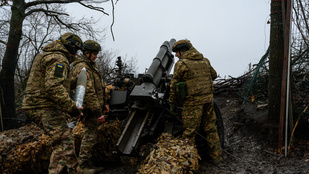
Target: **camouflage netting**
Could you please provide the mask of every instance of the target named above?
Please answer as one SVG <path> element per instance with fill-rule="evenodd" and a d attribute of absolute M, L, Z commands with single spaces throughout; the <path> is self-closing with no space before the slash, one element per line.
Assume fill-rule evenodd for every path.
<path fill-rule="evenodd" d="M 156 144 L 156 148 L 152 149 L 150 153 L 143 162 L 139 170 L 139 174 L 157 173 L 166 174 L 193 173 L 198 171 L 199 167 L 198 162 L 200 158 L 197 150 L 195 146 L 187 140 L 179 138 L 174 138 L 171 134 L 163 133 L 158 139 L 158 143 Z"/>
<path fill-rule="evenodd" d="M 49 136 L 45 135 L 43 131 L 33 123 L 24 126 L 18 129 L 13 129 L 2 132 L 0 132 L 0 173 L 6 174 L 17 173 L 47 173 L 49 163 L 49 159 L 52 151 L 52 147 L 50 143 L 50 139 Z M 95 148 L 94 153 L 94 161 L 100 164 L 107 164 L 107 161 L 111 163 L 116 161 L 120 161 L 119 157 L 112 152 L 116 152 L 116 143 L 121 133 L 119 120 L 111 120 L 113 121 L 108 121 L 100 126 L 98 129 L 98 144 Z M 76 152 L 79 152 L 80 142 L 83 135 L 83 125 L 80 121 L 73 130 L 73 133 L 76 146 Z"/>
<path fill-rule="evenodd" d="M 121 122 L 118 120 L 110 120 L 103 124 L 98 128 L 98 143 L 97 147 L 94 148 L 94 161 L 97 163 L 101 163 L 102 161 L 105 165 L 109 165 L 115 162 L 119 162 L 119 156 L 114 153 L 116 150 L 116 145 L 119 138 L 121 134 Z"/>
<path fill-rule="evenodd" d="M 99 166 L 106 165 L 109 163 L 112 163 L 120 160 L 118 156 L 114 153 L 116 150 L 116 145 L 117 141 L 121 134 L 121 122 L 118 120 L 110 120 L 99 126 L 98 131 L 98 143 L 94 149 L 94 159 L 95 163 Z M 74 138 L 76 149 L 76 154 L 78 154 L 81 141 L 83 134 L 83 124 L 82 122 L 78 122 L 76 126 L 75 126 L 73 130 Z"/>
<path fill-rule="evenodd" d="M 29 124 L 25 126 L 18 129 L 13 129 L 5 131 L 0 133 L 0 173 L 8 174 L 13 173 L 42 173 L 47 171 L 50 156 L 52 148 L 50 144 L 50 138 L 43 133 L 43 131 L 34 124 Z"/>

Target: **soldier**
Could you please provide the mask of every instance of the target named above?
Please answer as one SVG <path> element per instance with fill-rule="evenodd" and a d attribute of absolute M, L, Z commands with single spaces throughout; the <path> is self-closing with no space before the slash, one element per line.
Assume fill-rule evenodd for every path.
<path fill-rule="evenodd" d="M 35 122 L 38 126 L 44 130 L 45 134 L 50 136 L 53 148 L 51 156 L 48 170 L 50 174 L 57 174 L 62 172 L 66 169 L 68 173 L 76 173 L 76 168 L 78 164 L 74 149 L 72 131 L 67 125 L 67 120 L 71 117 L 79 117 L 83 115 L 80 110 L 83 108 L 77 108 L 75 102 L 69 97 L 70 83 L 69 73 L 70 63 L 74 61 L 77 50 L 82 49 L 82 40 L 76 35 L 72 33 L 64 33 L 59 39 L 48 44 L 42 48 L 43 52 L 37 55 L 34 60 L 27 83 L 22 109 L 24 110 L 29 119 Z"/>
<path fill-rule="evenodd" d="M 97 131 L 99 124 L 104 122 L 105 119 L 102 113 L 104 106 L 104 92 L 103 79 L 95 63 L 98 54 L 101 50 L 101 46 L 96 42 L 92 40 L 88 40 L 83 43 L 84 51 L 83 49 L 83 54 L 79 57 L 73 62 L 72 78 L 72 86 L 76 81 L 77 77 L 84 66 L 86 68 L 88 79 L 87 77 L 86 92 L 83 105 L 84 111 L 84 132 L 82 140 L 78 160 L 79 158 L 79 166 L 83 174 L 84 173 L 95 173 L 103 168 L 95 168 L 95 167 L 91 159 L 94 145 L 97 143 Z"/>
<path fill-rule="evenodd" d="M 222 153 L 217 129 L 215 124 L 216 120 L 216 116 L 214 112 L 213 103 L 213 80 L 217 77 L 217 73 L 210 64 L 209 60 L 206 58 L 194 48 L 189 40 L 179 40 L 172 46 L 172 51 L 177 53 L 174 55 L 179 58 L 179 61 L 175 64 L 173 77 L 170 86 L 170 96 L 169 100 L 171 113 L 176 113 L 177 101 L 183 99 L 182 105 L 183 109 L 181 114 L 184 128 L 183 134 L 183 138 L 187 138 L 194 142 L 195 142 L 196 133 L 201 125 L 207 135 L 206 138 L 210 148 L 210 156 L 215 163 L 222 161 Z M 176 91 L 183 91 L 184 88 L 185 93 L 180 93 Z M 182 88 L 180 84 L 184 84 L 185 87 Z"/>

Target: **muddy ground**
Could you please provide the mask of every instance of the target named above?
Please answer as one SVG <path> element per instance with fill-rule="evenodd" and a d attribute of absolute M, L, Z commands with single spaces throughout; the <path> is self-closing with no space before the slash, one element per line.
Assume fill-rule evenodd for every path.
<path fill-rule="evenodd" d="M 275 174 L 279 173 L 290 174 L 302 174 L 309 173 L 309 129 L 302 133 L 301 138 L 296 137 L 289 153 L 287 157 L 284 156 L 284 150 L 283 154 L 277 153 L 277 148 L 274 148 L 273 142 L 269 142 L 267 137 L 268 131 L 264 124 L 267 117 L 267 109 L 257 110 L 255 104 L 244 103 L 235 93 L 227 92 L 229 93 L 222 93 L 214 97 L 218 104 L 219 104 L 224 122 L 225 130 L 225 145 L 223 155 L 224 161 L 216 166 L 208 161 L 202 160 L 200 162 L 199 173 L 215 173 L 226 174 L 235 173 L 240 174 L 263 173 Z M 130 174 L 137 173 L 137 168 L 133 166 L 117 166 L 117 165 L 106 169 L 100 174 Z"/>

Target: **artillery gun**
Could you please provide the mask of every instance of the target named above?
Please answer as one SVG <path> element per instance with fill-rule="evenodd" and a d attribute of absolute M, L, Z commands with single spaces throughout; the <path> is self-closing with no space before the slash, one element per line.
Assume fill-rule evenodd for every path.
<path fill-rule="evenodd" d="M 119 68 L 117 77 L 114 81 L 113 86 L 116 88 L 110 91 L 111 98 L 109 102 L 110 110 L 108 117 L 110 119 L 115 119 L 117 118 L 122 121 L 122 133 L 116 145 L 119 153 L 122 155 L 128 155 L 132 156 L 139 155 L 139 151 L 142 145 L 153 142 L 164 132 L 169 132 L 175 136 L 182 135 L 182 122 L 180 117 L 171 116 L 169 109 L 169 104 L 168 100 L 169 96 L 169 87 L 172 76 L 170 72 L 174 64 L 174 57 L 171 49 L 176 39 L 172 39 L 169 41 L 165 41 L 161 46 L 156 56 L 145 74 L 140 74 L 138 79 L 136 79 L 131 75 L 121 75 L 122 62 L 119 56 L 116 64 Z M 217 118 L 217 126 L 222 147 L 224 143 L 224 128 L 220 110 L 216 102 L 214 100 L 214 107 Z M 197 147 L 200 154 L 206 153 L 207 145 L 203 131 L 199 131 L 196 141 Z"/>

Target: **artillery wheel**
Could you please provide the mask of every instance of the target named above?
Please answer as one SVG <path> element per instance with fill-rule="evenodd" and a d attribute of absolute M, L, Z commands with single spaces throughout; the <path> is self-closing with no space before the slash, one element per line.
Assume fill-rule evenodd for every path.
<path fill-rule="evenodd" d="M 206 134 L 201 128 L 198 132 L 198 135 L 197 135 L 195 140 L 196 146 L 198 150 L 199 154 L 204 160 L 205 156 L 207 160 L 209 158 L 208 153 L 209 148 L 206 138 L 205 140 Z M 216 122 L 217 130 L 219 135 L 221 147 L 222 149 L 224 146 L 224 128 L 223 121 L 220 109 L 216 101 L 215 100 L 213 101 L 214 105 L 214 109 L 216 116 Z"/>

